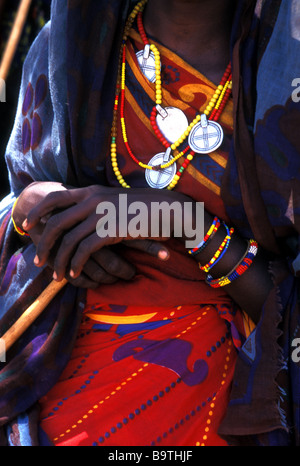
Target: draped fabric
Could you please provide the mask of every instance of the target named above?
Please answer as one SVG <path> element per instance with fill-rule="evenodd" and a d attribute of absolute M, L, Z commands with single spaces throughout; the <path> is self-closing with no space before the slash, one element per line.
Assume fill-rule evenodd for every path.
<path fill-rule="evenodd" d="M 244 237 L 254 236 L 268 252 L 278 254 L 279 260 L 270 262 L 270 272 L 274 279 L 274 288 L 261 311 L 261 320 L 243 345 L 238 355 L 231 398 L 220 433 L 234 444 L 299 444 L 299 362 L 293 357 L 292 344 L 299 336 L 298 282 L 291 265 L 298 255 L 299 217 L 299 141 L 297 134 L 299 119 L 299 106 L 293 97 L 292 81 L 300 71 L 300 48 L 297 24 L 299 9 L 296 1 L 264 0 L 260 1 L 240 0 L 232 35 L 233 96 L 234 132 L 228 161 L 222 177 L 221 195 L 226 216 Z M 109 184 L 106 174 L 106 156 L 109 146 L 118 56 L 123 26 L 131 2 L 116 0 L 109 2 L 91 0 L 82 2 L 77 0 L 61 1 L 53 0 L 51 21 L 34 42 L 25 63 L 16 118 L 6 155 L 10 175 L 11 193 L 1 202 L 0 215 L 1 248 L 0 267 L 1 276 L 0 305 L 1 333 L 5 331 L 50 281 L 51 273 L 47 268 L 41 270 L 33 267 L 34 247 L 30 244 L 24 246 L 14 232 L 10 218 L 11 209 L 16 196 L 32 181 L 54 180 L 80 187 L 95 183 Z M 36 444 L 38 440 L 35 405 L 57 382 L 70 357 L 86 301 L 85 293 L 68 285 L 52 303 L 39 319 L 8 353 L 6 362 L 0 365 L 0 420 L 2 428 L 0 438 L 12 444 Z M 192 276 L 194 270 L 185 270 Z"/>
<path fill-rule="evenodd" d="M 295 2 L 267 0 L 263 2 L 249 2 L 244 11 L 244 20 L 237 24 L 232 37 L 232 50 L 235 114 L 235 134 L 227 172 L 223 180 L 223 197 L 230 217 L 246 235 L 250 228 L 261 245 L 267 250 L 278 254 L 282 258 L 270 263 L 270 270 L 276 286 L 266 301 L 259 324 L 245 347 L 247 353 L 238 360 L 236 371 L 244 382 L 234 384 L 230 406 L 221 430 L 223 434 L 236 435 L 238 443 L 251 442 L 250 436 L 255 432 L 263 435 L 253 444 L 286 444 L 290 441 L 299 443 L 299 361 L 293 357 L 293 350 L 299 330 L 298 279 L 294 278 L 296 263 L 292 264 L 299 253 L 299 184 L 298 180 L 299 140 L 294 137 L 299 120 L 299 106 L 293 97 L 293 78 L 299 73 L 300 59 L 299 35 L 295 26 L 299 18 L 299 5 Z M 291 435 L 289 440 L 283 440 L 285 428 Z M 288 410 L 286 403 L 288 399 L 293 400 Z M 251 20 L 251 10 L 254 14 Z"/>

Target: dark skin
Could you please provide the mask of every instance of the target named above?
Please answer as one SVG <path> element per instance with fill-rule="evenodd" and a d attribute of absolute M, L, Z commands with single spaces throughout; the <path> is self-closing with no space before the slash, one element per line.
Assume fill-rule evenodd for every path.
<path fill-rule="evenodd" d="M 163 260 L 167 260 L 169 254 L 163 244 L 165 237 L 153 238 L 149 235 L 135 240 L 128 235 L 109 238 L 100 238 L 96 233 L 96 226 L 100 216 L 95 213 L 99 203 L 105 201 L 113 202 L 118 213 L 119 195 L 125 193 L 123 188 L 108 188 L 97 186 L 77 189 L 63 187 L 57 183 L 48 184 L 46 190 L 44 183 L 37 183 L 26 189 L 21 196 L 15 210 L 15 222 L 28 231 L 37 248 L 36 266 L 43 266 L 47 264 L 54 269 L 54 279 L 61 280 L 65 277 L 76 286 L 94 287 L 102 283 L 112 283 L 117 279 L 131 279 L 135 272 L 133 267 L 118 256 L 113 256 L 114 271 L 110 269 L 112 246 L 117 243 L 139 248 Z M 200 1 L 164 0 L 149 0 L 145 13 L 145 27 L 147 32 L 178 54 L 214 82 L 218 83 L 229 61 L 229 39 L 235 5 L 234 0 L 204 0 Z M 261 252 L 248 271 L 225 289 L 228 293 L 254 320 L 258 322 L 260 309 L 273 285 L 268 270 L 268 262 Z M 165 190 L 149 189 L 127 189 L 128 202 L 143 201 L 149 208 L 152 202 L 194 202 L 182 194 Z M 224 257 L 212 270 L 214 278 L 226 275 L 239 261 L 246 249 L 246 241 L 235 234 Z M 206 249 L 196 256 L 195 260 L 203 264 L 208 262 L 224 238 L 226 232 L 222 226 Z M 208 230 L 213 220 L 213 214 L 205 212 L 204 232 Z M 171 236 L 174 226 L 171 218 Z M 187 237 L 180 240 L 185 242 Z"/>
<path fill-rule="evenodd" d="M 82 267 L 81 273 L 74 277 L 70 276 L 70 267 L 63 273 L 69 282 L 78 287 L 87 288 L 96 288 L 101 284 L 111 284 L 120 279 L 125 280 L 131 280 L 134 276 L 136 271 L 134 266 L 126 261 L 118 255 L 109 247 L 103 247 L 91 254 Z M 74 192 L 72 187 L 63 185 L 57 182 L 34 182 L 25 189 L 19 197 L 17 205 L 14 211 L 14 219 L 19 228 L 22 228 L 22 224 L 27 216 L 33 216 L 35 211 L 41 212 L 43 202 L 49 203 L 52 200 L 50 194 L 56 196 L 61 200 L 62 192 Z M 56 204 L 49 210 L 49 214 L 41 215 L 35 223 L 34 227 L 30 227 L 30 240 L 26 237 L 21 237 L 24 242 L 32 241 L 37 248 L 37 252 L 40 256 L 39 250 L 43 247 L 42 236 L 46 226 L 47 226 L 44 237 L 52 226 L 52 228 L 63 226 L 57 215 Z M 161 260 L 166 260 L 169 252 L 157 242 L 146 240 L 134 240 L 126 242 L 126 247 L 134 248 L 156 257 Z M 55 273 L 58 257 L 64 257 L 58 253 L 60 247 L 65 253 L 67 249 L 65 244 L 68 238 L 63 230 L 60 231 L 65 238 L 60 238 L 48 253 L 47 261 L 40 261 L 37 263 L 35 258 L 35 264 L 39 266 L 46 263 L 54 270 L 54 278 L 60 280 L 63 275 L 60 267 Z M 65 217 L 63 208 L 61 210 L 61 215 L 65 220 L 70 217 Z M 92 191 L 93 187 L 89 189 Z"/>
<path fill-rule="evenodd" d="M 235 0 L 149 0 L 145 9 L 144 20 L 145 29 L 147 33 L 173 51 L 213 82 L 218 84 L 230 60 L 230 52 L 229 45 L 232 23 L 236 4 Z"/>

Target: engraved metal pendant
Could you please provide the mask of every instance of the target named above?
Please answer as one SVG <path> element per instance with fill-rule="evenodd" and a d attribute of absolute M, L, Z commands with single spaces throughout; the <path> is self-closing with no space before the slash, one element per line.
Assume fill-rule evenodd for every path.
<path fill-rule="evenodd" d="M 158 189 L 163 189 L 169 185 L 173 179 L 177 171 L 176 161 L 173 164 L 165 168 L 161 169 L 157 168 L 158 169 L 146 169 L 145 174 L 146 180 L 148 184 L 151 188 Z M 169 147 L 166 152 L 159 153 L 152 158 L 148 164 L 149 165 L 154 167 L 158 167 L 169 162 L 172 158 L 171 154 L 171 150 Z"/>
<path fill-rule="evenodd" d="M 155 83 L 156 79 L 156 75 L 155 58 L 154 53 L 150 50 L 150 46 L 147 44 L 144 49 L 136 53 L 136 56 L 140 67 L 142 72 L 144 75 L 150 82 Z"/>
<path fill-rule="evenodd" d="M 159 105 L 156 106 L 157 112 L 156 123 L 159 129 L 164 136 L 171 144 L 174 143 L 181 137 L 188 127 L 188 121 L 186 116 L 183 111 L 177 108 L 173 107 L 169 107 L 163 108 Z"/>
<path fill-rule="evenodd" d="M 202 115 L 200 122 L 196 124 L 190 133 L 188 141 L 191 149 L 195 152 L 201 154 L 207 154 L 213 152 L 218 149 L 221 145 L 223 141 L 224 135 L 222 127 L 216 122 L 207 120 L 206 115 Z"/>

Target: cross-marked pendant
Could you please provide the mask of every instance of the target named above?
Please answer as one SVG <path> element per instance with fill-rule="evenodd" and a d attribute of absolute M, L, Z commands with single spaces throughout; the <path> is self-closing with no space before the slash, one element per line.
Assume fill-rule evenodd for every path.
<path fill-rule="evenodd" d="M 149 186 L 156 189 L 163 189 L 169 185 L 173 180 L 177 170 L 176 162 L 165 168 L 158 168 L 162 165 L 166 164 L 168 162 L 172 159 L 171 151 L 169 147 L 166 152 L 163 152 L 156 155 L 149 161 L 148 165 L 155 167 L 159 167 L 156 169 L 146 169 L 145 174 L 146 180 Z"/>
<path fill-rule="evenodd" d="M 190 133 L 188 141 L 191 149 L 195 152 L 201 154 L 208 154 L 218 149 L 221 145 L 223 141 L 224 135 L 223 129 L 219 124 L 214 121 L 207 120 L 206 114 L 201 116 L 201 121 L 195 125 Z"/>
<path fill-rule="evenodd" d="M 144 75 L 150 82 L 155 83 L 156 79 L 156 75 L 155 58 L 154 53 L 150 50 L 150 46 L 147 44 L 144 48 L 144 50 L 142 50 L 136 53 L 136 56 L 140 67 L 142 72 Z"/>

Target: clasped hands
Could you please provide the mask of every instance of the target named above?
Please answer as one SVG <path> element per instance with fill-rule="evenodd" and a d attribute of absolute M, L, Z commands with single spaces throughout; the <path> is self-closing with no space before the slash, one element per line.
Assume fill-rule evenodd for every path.
<path fill-rule="evenodd" d="M 113 283 L 119 279 L 130 280 L 134 277 L 136 272 L 135 267 L 124 259 L 114 250 L 113 246 L 121 243 L 126 247 L 138 249 L 158 258 L 158 260 L 168 260 L 169 252 L 163 243 L 168 237 L 159 236 L 151 237 L 150 230 L 144 235 L 137 238 L 131 236 L 128 230 L 120 228 L 120 214 L 119 209 L 120 195 L 125 193 L 128 197 L 128 203 L 141 202 L 149 209 L 152 202 L 185 202 L 187 197 L 179 193 L 149 189 L 135 189 L 125 190 L 121 188 L 106 187 L 95 185 L 84 188 L 66 188 L 61 183 L 43 182 L 35 183 L 24 190 L 19 199 L 16 216 L 21 227 L 28 233 L 36 247 L 35 265 L 39 267 L 49 265 L 54 271 L 53 278 L 59 282 L 65 277 L 75 286 L 87 288 L 96 288 L 102 283 Z M 96 229 L 99 222 L 98 205 L 108 202 L 113 206 L 114 218 L 106 217 L 106 222 L 112 221 L 116 223 L 116 235 L 99 236 Z M 174 218 L 167 220 L 172 223 L 169 229 L 172 236 Z M 165 231 L 161 224 L 157 230 Z M 161 218 L 162 225 L 166 219 Z"/>

